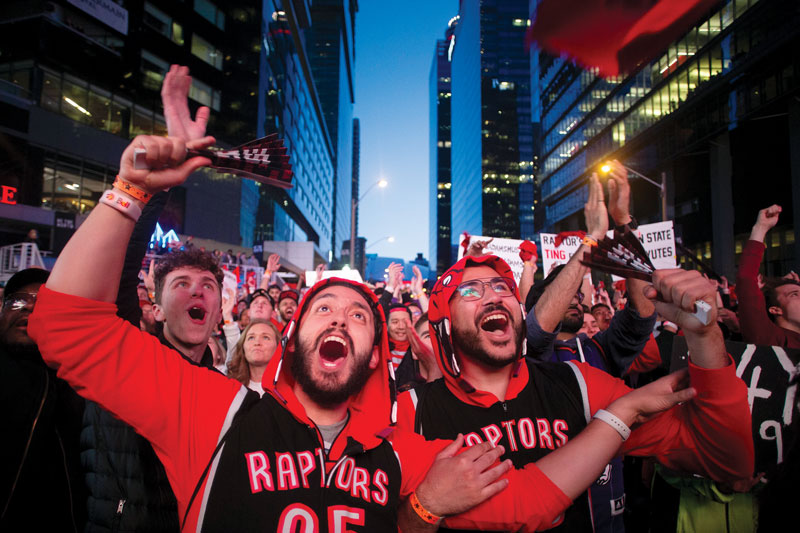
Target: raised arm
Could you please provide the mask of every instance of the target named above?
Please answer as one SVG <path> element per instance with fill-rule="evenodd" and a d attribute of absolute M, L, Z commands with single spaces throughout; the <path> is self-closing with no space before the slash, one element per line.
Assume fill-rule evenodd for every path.
<path fill-rule="evenodd" d="M 580 288 L 584 275 L 588 272 L 588 268 L 580 264 L 579 260 L 590 247 L 583 243 L 555 279 L 545 290 L 534 309 L 535 316 L 541 329 L 549 333 L 556 329 L 570 304 L 570 299 Z M 589 195 L 584 211 L 587 228 L 587 235 L 597 241 L 604 239 L 608 228 L 608 216 L 603 197 L 602 186 L 594 173 L 589 182 Z"/>

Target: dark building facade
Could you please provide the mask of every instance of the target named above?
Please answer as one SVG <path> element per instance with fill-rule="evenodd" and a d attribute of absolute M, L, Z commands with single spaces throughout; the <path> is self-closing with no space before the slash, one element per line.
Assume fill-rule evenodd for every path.
<path fill-rule="evenodd" d="M 245 2 L 167 1 L 90 2 L 86 0 L 6 1 L 0 16 L 0 185 L 16 190 L 15 203 L 0 204 L 0 244 L 17 243 L 29 228 L 39 229 L 42 248 L 51 249 L 50 237 L 57 219 L 75 227 L 77 218 L 89 212 L 96 204 L 102 191 L 110 187 L 116 174 L 120 154 L 132 137 L 141 134 L 166 134 L 159 93 L 161 82 L 171 63 L 189 65 L 194 79 L 189 97 L 192 108 L 207 104 L 212 110 L 209 132 L 216 135 L 220 145 L 231 146 L 255 137 L 255 125 L 258 52 L 260 37 L 260 10 Z M 238 245 L 253 239 L 241 231 L 242 180 L 200 170 L 185 185 L 174 190 L 160 225 L 184 233 Z"/>
<path fill-rule="evenodd" d="M 351 191 L 351 202 L 356 202 L 354 219 L 350 222 L 355 226 L 353 234 L 358 236 L 358 207 L 357 203 L 359 198 L 360 182 L 360 120 L 354 117 L 352 127 L 353 138 L 352 143 L 352 168 Z"/>
<path fill-rule="evenodd" d="M 787 0 L 730 0 L 718 3 L 658 57 L 629 75 L 605 80 L 564 60 L 542 54 L 538 57 L 542 108 L 542 201 L 546 214 L 545 229 L 553 232 L 580 226 L 588 176 L 604 161 L 614 158 L 656 181 L 666 177 L 667 219 L 674 220 L 677 235 L 695 256 L 713 264 L 715 270 L 732 280 L 738 256 L 760 209 L 777 202 L 784 207 L 779 226 L 771 233 L 767 248 L 767 274 L 797 269 L 800 258 L 795 232 L 800 211 L 800 3 Z M 632 179 L 633 210 L 640 223 L 662 219 L 659 190 L 641 179 Z"/>
<path fill-rule="evenodd" d="M 470 234 L 512 238 L 532 238 L 534 230 L 534 153 L 533 124 L 531 116 L 530 57 L 524 45 L 530 8 L 528 0 L 464 0 L 460 3 L 459 20 L 454 33 L 451 69 L 452 164 L 451 209 L 451 244 L 457 244 L 461 233 L 467 230 Z"/>
<path fill-rule="evenodd" d="M 452 265 L 451 248 L 451 204 L 450 200 L 451 188 L 451 63 L 453 36 L 459 17 L 454 17 L 448 24 L 444 39 L 437 40 L 429 77 L 429 129 L 430 141 L 429 160 L 430 164 L 429 183 L 430 214 L 429 253 L 435 271 L 440 274 Z"/>

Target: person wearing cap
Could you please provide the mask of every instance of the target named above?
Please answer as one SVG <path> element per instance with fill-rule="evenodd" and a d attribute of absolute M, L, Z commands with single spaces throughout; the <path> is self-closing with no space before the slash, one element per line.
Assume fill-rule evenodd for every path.
<path fill-rule="evenodd" d="M 0 471 L 0 531 L 83 531 L 86 515 L 86 489 L 80 469 L 80 432 L 84 401 L 44 363 L 35 342 L 28 334 L 28 319 L 35 305 L 40 287 L 48 279 L 49 271 L 30 267 L 16 273 L 7 282 L 0 312 L 0 400 L 6 408 L 0 450 L 3 459 Z"/>
<path fill-rule="evenodd" d="M 688 371 L 672 374 L 632 392 L 621 380 L 581 362 L 534 362 L 525 359 L 525 321 L 518 290 L 509 265 L 494 255 L 463 258 L 441 276 L 431 292 L 429 312 L 431 339 L 444 378 L 405 393 L 399 397 L 398 429 L 414 429 L 429 439 L 451 438 L 463 433 L 467 444 L 501 444 L 517 469 L 536 463 L 553 483 L 542 485 L 541 498 L 567 498 L 575 503 L 552 524 L 566 531 L 588 531 L 594 527 L 587 490 L 595 482 L 606 483 L 605 465 L 619 453 L 653 457 L 671 469 L 704 475 L 716 480 L 732 481 L 752 476 L 753 448 L 746 388 L 725 350 L 722 338 L 712 319 L 709 327 L 690 315 L 694 300 L 702 299 L 715 307 L 715 287 L 696 272 L 676 270 L 657 271 L 644 293 L 661 314 L 683 325 L 692 358 Z M 546 468 L 549 457 L 577 443 L 595 445 L 565 472 Z M 646 403 L 659 395 L 656 391 L 669 394 L 687 393 L 682 403 L 656 401 L 665 412 L 653 418 L 638 409 L 653 409 Z M 507 525 L 500 520 L 457 524 L 464 527 L 506 530 Z M 607 454 L 605 436 L 608 431 L 617 433 L 616 446 Z M 633 401 L 632 395 L 645 394 L 641 400 Z M 592 465 L 580 462 L 592 458 Z M 617 511 L 625 509 L 621 501 Z"/>
<path fill-rule="evenodd" d="M 176 357 L 168 347 L 115 316 L 114 300 L 124 255 L 124 244 L 131 234 L 138 211 L 152 192 L 182 184 L 191 172 L 210 161 L 202 156 L 186 159 L 186 148 L 203 149 L 213 144 L 213 137 L 187 143 L 170 137 L 137 136 L 122 155 L 120 179 L 137 190 L 136 197 L 118 204 L 114 193 L 98 204 L 64 248 L 30 318 L 30 336 L 39 343 L 43 358 L 87 398 L 94 399 L 149 440 L 164 465 L 177 499 L 183 530 L 340 530 L 359 523 L 366 531 L 395 531 L 400 501 L 406 500 L 422 525 L 444 523 L 480 523 L 500 520 L 532 530 L 547 527 L 569 504 L 573 478 L 589 484 L 619 447 L 619 432 L 600 420 L 587 425 L 592 440 L 578 438 L 536 463 L 514 471 L 509 461 L 495 462 L 505 448 L 487 442 L 461 451 L 464 440 L 429 442 L 408 431 L 392 431 L 395 415 L 385 321 L 375 296 L 364 285 L 335 277 L 319 282 L 307 292 L 283 334 L 281 356 L 271 358 L 261 382 L 266 394 L 260 399 L 240 383 Z M 692 396 L 688 391 L 674 392 L 649 385 L 616 399 L 613 404 L 621 415 L 649 416 Z M 133 169 L 134 149 L 144 147 L 148 166 L 159 170 Z M 579 471 L 571 474 L 569 465 L 577 465 Z"/>
<path fill-rule="evenodd" d="M 278 321 L 282 328 L 286 326 L 292 318 L 298 307 L 299 293 L 292 289 L 282 290 L 279 296 L 277 305 L 278 317 Z"/>

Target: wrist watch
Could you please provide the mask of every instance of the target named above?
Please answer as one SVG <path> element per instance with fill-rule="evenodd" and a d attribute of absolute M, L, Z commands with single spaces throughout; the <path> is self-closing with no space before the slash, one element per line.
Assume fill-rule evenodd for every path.
<path fill-rule="evenodd" d="M 626 226 L 632 230 L 634 230 L 638 228 L 638 222 L 633 215 L 630 215 L 630 221 L 626 224 L 619 225 L 615 225 L 615 229 L 620 232 L 624 231 L 624 229 Z"/>

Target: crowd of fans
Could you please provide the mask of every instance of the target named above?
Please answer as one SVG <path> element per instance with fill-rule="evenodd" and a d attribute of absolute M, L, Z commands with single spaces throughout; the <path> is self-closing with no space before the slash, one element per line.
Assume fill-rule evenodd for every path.
<path fill-rule="evenodd" d="M 780 206 L 761 209 L 743 252 L 735 284 L 682 269 L 655 272 L 653 284 L 634 279 L 606 286 L 576 259 L 607 234 L 610 220 L 617 229 L 631 228 L 627 177 L 612 171 L 608 199 L 594 176 L 585 210 L 587 236 L 574 258 L 536 281 L 537 258 L 523 249 L 524 270 L 518 287 L 507 264 L 476 244 L 433 285 L 415 267 L 413 279 L 404 280 L 402 265 L 390 264 L 385 279 L 363 284 L 325 278 L 321 264 L 313 287 L 283 282 L 279 255 L 269 255 L 259 287 L 226 285 L 224 271 L 237 265 L 259 266 L 255 257 L 197 249 L 190 240 L 142 268 L 152 231 L 169 195 L 155 187 L 135 223 L 120 209 L 100 206 L 74 237 L 50 273 L 32 268 L 15 274 L 6 284 L 0 321 L 0 378 L 9 416 L 0 486 L 0 530 L 104 531 L 253 530 L 310 531 L 347 526 L 369 530 L 427 531 L 445 527 L 487 530 L 650 531 L 773 531 L 780 518 L 758 513 L 797 480 L 795 449 L 785 451 L 788 466 L 769 473 L 755 472 L 747 392 L 724 348 L 723 339 L 800 349 L 800 281 L 795 273 L 773 280 L 759 276 L 766 234 L 779 222 Z M 162 93 L 170 136 L 194 143 L 204 135 L 207 110 L 192 120 L 185 102 L 190 80 L 185 68 L 172 67 Z M 141 178 L 122 161 L 120 175 L 131 182 L 152 184 L 155 178 L 186 179 L 190 162 L 169 161 L 173 146 L 154 138 L 139 138 L 158 163 L 181 170 L 174 178 L 170 167 Z M 688 343 L 691 360 L 688 371 L 671 368 L 673 343 L 681 336 Z M 691 316 L 697 299 L 712 305 L 710 325 Z M 113 225 L 120 234 L 98 238 Z"/>

